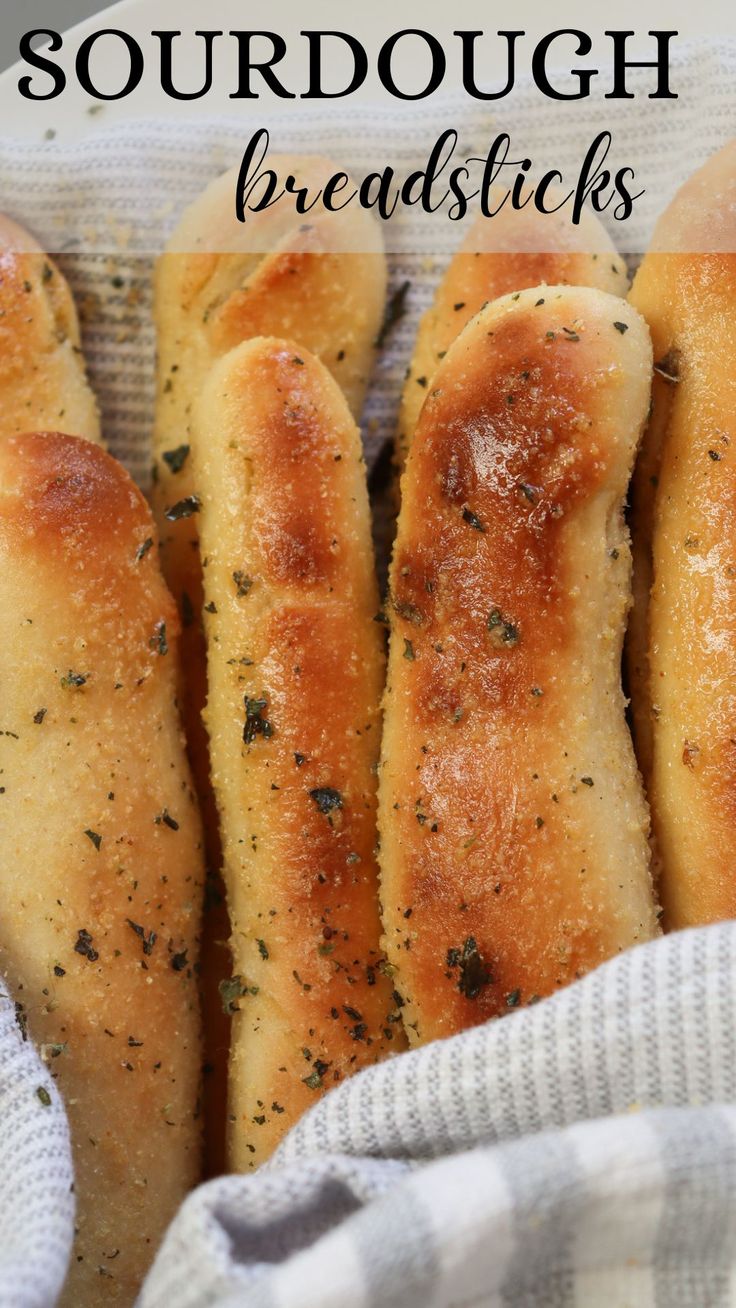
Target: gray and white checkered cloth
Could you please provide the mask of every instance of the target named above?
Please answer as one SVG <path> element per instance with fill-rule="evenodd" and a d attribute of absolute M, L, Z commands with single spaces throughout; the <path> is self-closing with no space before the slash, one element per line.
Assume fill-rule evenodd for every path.
<path fill-rule="evenodd" d="M 0 1308 L 49 1308 L 54 1303 L 66 1272 L 72 1243 L 74 1214 L 73 1179 L 68 1127 L 63 1105 L 49 1072 L 27 1036 L 23 1008 L 16 1009 L 0 982 Z"/>
<path fill-rule="evenodd" d="M 320 1101 L 285 1141 L 272 1163 L 255 1175 L 214 1180 L 190 1196 L 170 1230 L 142 1295 L 140 1308 L 236 1308 L 471 1308 L 712 1308 L 736 1303 L 736 923 L 673 935 L 628 952 L 551 999 L 459 1036 L 398 1057 L 354 1078 Z"/>
<path fill-rule="evenodd" d="M 270 1166 L 251 1176 L 223 1178 L 201 1187 L 187 1201 L 170 1229 L 140 1299 L 140 1308 L 425 1308 L 715 1308 L 736 1303 L 736 926 L 730 923 L 666 937 L 628 952 L 546 1002 L 366 1071 L 321 1100 L 288 1137 Z M 70 1163 L 65 1125 L 52 1084 L 15 1022 L 12 1006 L 4 999 L 0 1007 L 0 1308 L 49 1308 L 63 1276 L 71 1240 Z M 44 1107 L 37 1087 L 47 1087 L 53 1102 Z"/>

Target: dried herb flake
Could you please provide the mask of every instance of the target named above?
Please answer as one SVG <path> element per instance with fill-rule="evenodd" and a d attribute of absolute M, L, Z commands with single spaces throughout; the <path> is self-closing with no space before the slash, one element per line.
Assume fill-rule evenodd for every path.
<path fill-rule="evenodd" d="M 243 739 L 245 744 L 252 744 L 258 735 L 266 739 L 273 735 L 273 725 L 266 719 L 262 715 L 268 704 L 267 699 L 254 699 L 247 696 L 244 698 L 246 717 L 243 732 Z"/>
<path fill-rule="evenodd" d="M 164 461 L 168 466 L 172 474 L 178 474 L 184 466 L 190 453 L 190 444 L 183 444 L 173 449 L 162 453 L 162 457 Z"/>
<path fill-rule="evenodd" d="M 175 522 L 190 517 L 199 512 L 201 507 L 201 501 L 197 495 L 189 495 L 176 503 L 166 510 L 165 516 L 168 521 Z"/>
<path fill-rule="evenodd" d="M 330 787 L 320 787 L 309 790 L 309 793 L 314 802 L 321 813 L 326 815 L 335 810 L 343 809 L 343 797 L 339 791 Z"/>

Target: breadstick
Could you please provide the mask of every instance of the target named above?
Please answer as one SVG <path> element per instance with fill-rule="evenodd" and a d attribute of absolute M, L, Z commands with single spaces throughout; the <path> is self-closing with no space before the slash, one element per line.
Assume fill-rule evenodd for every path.
<path fill-rule="evenodd" d="M 453 341 L 485 304 L 505 294 L 544 284 L 564 284 L 590 286 L 625 297 L 627 289 L 626 268 L 599 219 L 584 209 L 579 227 L 574 227 L 560 215 L 542 215 L 531 205 L 516 211 L 507 204 L 491 219 L 477 218 L 439 286 L 433 304 L 420 323 L 413 358 L 403 390 L 397 438 L 397 463 L 403 467 L 422 406 L 437 368 Z"/>
<path fill-rule="evenodd" d="M 356 1069 L 403 1045 L 400 1018 L 383 965 L 375 856 L 376 768 L 379 750 L 379 707 L 384 671 L 363 459 L 359 435 L 343 396 L 324 366 L 303 347 L 277 339 L 257 339 L 236 349 L 215 367 L 203 393 L 194 428 L 195 474 L 202 498 L 200 525 L 205 580 L 209 691 L 206 720 L 210 738 L 213 783 L 220 813 L 235 975 L 227 994 L 235 1011 L 230 1068 L 230 1163 L 240 1171 L 260 1163 L 317 1095 Z"/>
<path fill-rule="evenodd" d="M 323 360 L 341 385 L 356 419 L 360 412 L 384 309 L 386 273 L 378 226 L 364 210 L 354 209 L 328 226 L 325 218 L 308 221 L 295 213 L 293 197 L 250 219 L 244 231 L 238 231 L 234 215 L 235 171 L 220 177 L 185 214 L 156 270 L 155 298 L 158 345 L 158 391 L 155 435 L 156 477 L 154 501 L 160 527 L 164 573 L 184 616 L 183 653 L 187 675 L 183 691 L 185 719 L 198 752 L 206 742 L 195 737 L 204 700 L 203 673 L 204 658 L 200 622 L 202 586 L 197 546 L 197 521 L 190 498 L 198 491 L 189 455 L 192 408 L 214 363 L 242 341 L 261 335 L 293 336 Z M 291 170 L 308 181 L 330 171 L 325 160 L 276 158 L 271 162 L 282 176 Z M 171 508 L 183 504 L 172 521 Z M 341 240 L 348 250 L 335 249 Z"/>
<path fill-rule="evenodd" d="M 0 437 L 31 430 L 60 429 L 101 443 L 97 404 L 87 381 L 81 352 L 78 320 L 69 288 L 58 268 L 27 232 L 0 214 Z"/>
<path fill-rule="evenodd" d="M 0 441 L 0 600 L 4 637 L 0 645 L 0 882 L 1 886 L 0 969 L 17 1001 L 19 1020 L 46 1056 L 65 1100 L 72 1128 L 78 1230 L 63 1305 L 131 1304 L 168 1222 L 199 1174 L 199 1128 L 196 1119 L 200 1061 L 195 969 L 202 878 L 201 833 L 175 705 L 176 611 L 159 573 L 155 532 L 147 505 L 122 468 L 97 446 L 69 436 L 31 434 Z"/>
<path fill-rule="evenodd" d="M 292 197 L 248 218 L 245 228 L 236 224 L 234 207 L 235 171 L 217 179 L 185 214 L 156 270 L 155 301 L 159 354 L 156 416 L 154 505 L 161 535 L 163 571 L 180 609 L 183 623 L 181 701 L 194 777 L 203 805 L 209 867 L 220 867 L 216 817 L 210 790 L 208 748 L 201 715 L 206 701 L 206 655 L 201 620 L 203 596 L 196 513 L 198 489 L 190 457 L 192 409 L 215 362 L 244 340 L 263 334 L 292 335 L 322 358 L 341 386 L 356 417 L 361 409 L 384 309 L 386 274 L 379 227 L 366 211 L 351 208 L 337 215 L 298 217 Z M 204 919 L 202 975 L 207 1063 L 214 1068 L 205 1081 L 206 1169 L 218 1171 L 224 1144 L 221 1134 L 226 1088 L 220 1077 L 221 1049 L 228 1040 L 216 983 L 226 975 L 221 942 L 228 934 L 216 884 Z M 275 157 L 271 162 L 282 177 L 292 171 L 311 186 L 333 170 L 325 160 Z"/>
<path fill-rule="evenodd" d="M 736 412 L 736 144 L 716 155 L 679 193 L 654 231 L 653 252 L 646 256 L 635 279 L 630 301 L 648 321 L 654 343 L 655 371 L 652 414 L 635 475 L 632 504 L 636 599 L 628 658 L 637 747 L 649 795 L 666 926 L 678 928 L 736 916 L 736 811 L 732 800 L 736 767 L 736 561 L 733 542 L 736 536 Z"/>
<path fill-rule="evenodd" d="M 386 948 L 412 1043 L 438 1038 L 549 994 L 613 954 L 658 931 L 649 870 L 646 810 L 624 714 L 619 662 L 630 592 L 630 550 L 621 508 L 649 400 L 651 349 L 645 324 L 626 302 L 593 289 L 543 287 L 500 299 L 480 313 L 450 349 L 424 405 L 402 482 L 402 504 L 391 571 L 391 638 L 379 798 L 380 859 Z"/>

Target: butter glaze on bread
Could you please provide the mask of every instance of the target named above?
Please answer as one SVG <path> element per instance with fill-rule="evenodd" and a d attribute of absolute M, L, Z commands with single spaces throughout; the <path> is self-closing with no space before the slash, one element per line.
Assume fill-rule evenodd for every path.
<path fill-rule="evenodd" d="M 630 591 L 630 554 L 622 507 L 636 446 L 649 404 L 651 349 L 644 322 L 625 302 L 597 290 L 547 286 L 499 300 L 476 317 L 451 348 L 434 377 L 402 479 L 402 504 L 391 570 L 391 641 L 381 767 L 379 822 L 385 945 L 404 1004 L 402 1011 L 412 1042 L 441 1037 L 553 992 L 615 953 L 658 932 L 649 871 L 646 810 L 624 714 L 619 662 Z"/>
<path fill-rule="evenodd" d="M 674 929 L 736 916 L 736 443 L 736 145 L 732 143 L 688 182 L 659 222 L 632 289 L 631 302 L 650 324 L 656 362 L 652 414 L 634 479 L 632 507 L 636 600 L 628 652 L 637 747 L 649 795 L 666 925 Z"/>
<path fill-rule="evenodd" d="M 35 434 L 0 441 L 0 602 L 4 638 L 0 645 L 0 966 L 31 1037 L 46 1055 L 65 1101 L 72 1129 L 78 1230 L 63 1305 L 132 1304 L 162 1234 L 199 1173 L 199 1130 L 196 1118 L 200 1063 L 195 969 L 202 879 L 201 834 L 174 697 L 178 623 L 174 606 L 161 578 L 151 512 L 123 469 L 98 447 L 70 436 Z"/>
<path fill-rule="evenodd" d="M 0 437 L 32 430 L 60 429 L 101 443 L 98 409 L 85 374 L 76 312 L 68 285 L 54 262 L 43 253 L 28 233 L 0 214 Z"/>
<path fill-rule="evenodd" d="M 195 428 L 196 476 L 203 496 L 200 523 L 205 578 L 209 689 L 206 719 L 210 740 L 213 783 L 219 807 L 236 979 L 229 992 L 235 1013 L 230 1068 L 230 1164 L 240 1171 L 260 1163 L 305 1109 L 348 1074 L 404 1045 L 399 1015 L 383 965 L 375 856 L 376 780 L 384 667 L 361 440 L 343 396 L 323 365 L 299 345 L 262 338 L 239 347 L 215 368 L 203 392 Z"/>
<path fill-rule="evenodd" d="M 531 204 L 519 212 L 507 205 L 491 219 L 477 218 L 457 254 L 453 258 L 437 290 L 433 304 L 420 323 L 413 357 L 402 395 L 397 442 L 397 461 L 403 466 L 428 388 L 445 353 L 467 323 L 488 303 L 505 294 L 545 284 L 587 285 L 625 297 L 627 289 L 626 268 L 601 223 L 590 211 L 584 209 L 579 226 L 574 227 L 560 215 L 541 215 Z"/>

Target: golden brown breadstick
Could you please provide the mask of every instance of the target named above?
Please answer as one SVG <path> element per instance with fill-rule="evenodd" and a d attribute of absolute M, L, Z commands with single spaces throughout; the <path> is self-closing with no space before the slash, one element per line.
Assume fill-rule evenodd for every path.
<path fill-rule="evenodd" d="M 0 437 L 25 431 L 50 429 L 67 431 L 100 443 L 99 417 L 95 400 L 87 381 L 81 352 L 78 320 L 69 288 L 55 263 L 43 253 L 28 233 L 0 214 Z"/>
<path fill-rule="evenodd" d="M 159 574 L 155 532 L 148 507 L 122 468 L 94 444 L 68 436 L 32 434 L 0 441 L 0 601 L 4 638 L 0 644 L 0 881 L 1 885 L 0 968 L 18 1004 L 20 1019 L 47 1058 L 65 1099 L 72 1129 L 78 1233 L 63 1303 L 69 1307 L 132 1303 L 167 1224 L 199 1173 L 199 1023 L 195 977 L 202 875 L 201 834 L 175 703 L 176 610 Z"/>
<path fill-rule="evenodd" d="M 638 754 L 649 793 L 666 926 L 678 928 L 736 916 L 736 808 L 733 801 L 736 766 L 734 719 L 736 712 L 736 464 L 736 209 L 736 143 L 716 155 L 678 194 L 654 231 L 653 252 L 645 256 L 629 298 L 650 324 L 656 360 L 652 415 L 635 474 L 632 507 L 636 602 L 627 652 Z"/>
<path fill-rule="evenodd" d="M 380 231 L 372 217 L 358 207 L 337 215 L 298 217 L 292 196 L 262 213 L 250 215 L 244 229 L 237 224 L 234 211 L 235 170 L 216 180 L 184 215 L 157 267 L 155 293 L 159 357 L 155 445 L 157 475 L 153 499 L 161 534 L 163 571 L 180 609 L 183 623 L 181 702 L 195 780 L 203 805 L 209 867 L 220 867 L 216 817 L 210 791 L 207 740 L 201 717 L 206 697 L 206 659 L 201 617 L 203 597 L 196 514 L 198 489 L 190 457 L 192 408 L 214 363 L 244 340 L 263 334 L 292 335 L 322 358 L 340 384 L 356 417 L 360 412 L 384 309 L 386 274 Z M 219 1074 L 221 1047 L 228 1042 L 216 984 L 225 975 L 221 942 L 228 934 L 214 883 L 203 931 L 202 977 L 207 1064 L 214 1068 L 205 1080 L 206 1168 L 217 1171 L 222 1147 L 225 1087 Z M 312 186 L 329 175 L 333 166 L 318 158 L 277 157 L 270 161 L 282 176 L 291 171 Z"/>
<path fill-rule="evenodd" d="M 480 313 L 448 351 L 422 411 L 402 482 L 402 504 L 391 571 L 391 638 L 379 801 L 380 858 L 386 948 L 412 1041 L 440 1037 L 552 992 L 611 955 L 657 932 L 649 868 L 646 810 L 624 714 L 619 661 L 630 592 L 630 550 L 621 507 L 649 400 L 651 349 L 645 324 L 623 300 L 593 289 L 543 287 L 499 300 Z"/>
<path fill-rule="evenodd" d="M 574 227 L 560 215 L 542 215 L 531 205 L 517 211 L 508 204 L 491 219 L 477 218 L 439 286 L 433 304 L 420 323 L 413 357 L 403 391 L 397 438 L 397 462 L 403 467 L 423 402 L 442 358 L 467 323 L 489 302 L 503 295 L 543 284 L 592 286 L 624 297 L 627 289 L 626 268 L 599 219 L 585 208 L 578 227 Z"/>
<path fill-rule="evenodd" d="M 276 339 L 257 339 L 238 348 L 216 366 L 204 390 L 194 427 L 195 475 L 203 497 L 200 521 L 206 597 L 209 691 L 206 720 L 211 742 L 212 777 L 220 813 L 235 975 L 227 994 L 235 1014 L 230 1071 L 230 1162 L 238 1170 L 259 1164 L 321 1090 L 403 1044 L 399 1014 L 382 963 L 375 838 L 379 708 L 384 669 L 372 558 L 368 503 L 360 438 L 344 398 L 324 366 L 300 346 Z"/>
<path fill-rule="evenodd" d="M 185 214 L 157 268 L 155 289 L 158 344 L 158 393 L 155 437 L 156 475 L 154 498 L 161 533 L 164 573 L 181 610 L 185 626 L 183 649 L 187 676 L 184 688 L 185 720 L 194 730 L 204 701 L 196 670 L 203 660 L 200 626 L 202 583 L 197 547 L 197 521 L 186 501 L 198 491 L 189 456 L 191 412 L 214 362 L 240 343 L 259 335 L 292 336 L 321 358 L 339 382 L 357 419 L 360 412 L 384 309 L 386 272 L 379 229 L 370 215 L 359 208 L 329 226 L 317 217 L 311 223 L 296 215 L 292 196 L 260 215 L 253 215 L 241 234 L 234 218 L 234 171 L 219 178 Z M 325 160 L 276 157 L 271 163 L 281 174 L 293 171 L 307 182 L 330 170 Z M 167 511 L 184 502 L 173 522 Z M 348 251 L 334 248 L 341 239 Z"/>

